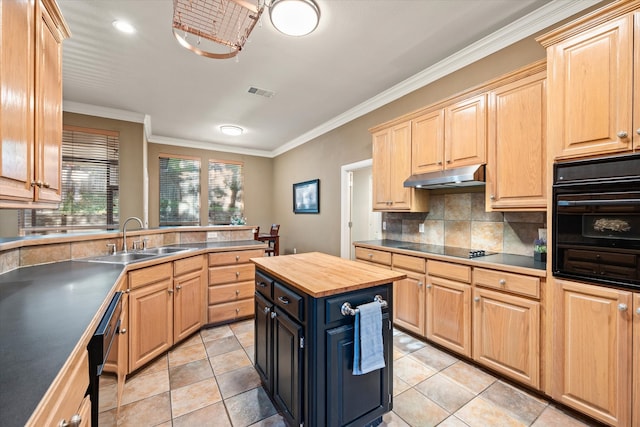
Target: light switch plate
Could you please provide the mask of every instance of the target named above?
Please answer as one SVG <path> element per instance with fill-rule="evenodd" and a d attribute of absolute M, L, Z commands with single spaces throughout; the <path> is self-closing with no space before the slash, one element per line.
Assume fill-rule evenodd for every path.
<path fill-rule="evenodd" d="M 382 230 L 385 231 L 386 231 L 386 221 L 383 221 L 382 224 Z"/>
<path fill-rule="evenodd" d="M 424 233 L 425 231 L 424 223 L 420 223 L 419 226 L 419 233 Z"/>

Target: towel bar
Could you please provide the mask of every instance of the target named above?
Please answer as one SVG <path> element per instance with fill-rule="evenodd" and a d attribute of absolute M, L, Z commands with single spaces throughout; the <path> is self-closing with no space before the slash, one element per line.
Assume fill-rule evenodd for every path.
<path fill-rule="evenodd" d="M 344 302 L 341 307 L 341 314 L 344 316 L 350 315 L 353 316 L 358 312 L 357 308 L 354 309 L 349 302 Z M 387 301 L 383 300 L 383 298 L 381 295 L 377 295 L 373 298 L 375 302 L 379 302 L 382 307 L 382 308 L 386 308 L 388 305 Z"/>

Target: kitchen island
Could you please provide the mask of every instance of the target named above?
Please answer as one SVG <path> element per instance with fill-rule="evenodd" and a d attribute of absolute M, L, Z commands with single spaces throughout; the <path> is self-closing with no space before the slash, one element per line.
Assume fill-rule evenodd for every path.
<path fill-rule="evenodd" d="M 373 426 L 379 423 L 383 414 L 392 409 L 392 332 L 393 282 L 405 278 L 404 274 L 316 252 L 276 257 L 253 258 L 256 268 L 255 366 L 266 389 L 289 426 Z M 353 375 L 354 331 L 354 311 L 360 304 L 383 300 L 382 319 L 383 348 L 385 367 L 362 375 Z"/>

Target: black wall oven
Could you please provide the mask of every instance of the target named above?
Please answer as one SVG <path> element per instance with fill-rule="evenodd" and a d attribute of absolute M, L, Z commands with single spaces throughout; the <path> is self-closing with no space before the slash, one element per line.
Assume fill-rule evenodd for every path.
<path fill-rule="evenodd" d="M 621 156 L 554 164 L 553 204 L 552 211 L 553 230 L 552 239 L 552 271 L 555 276 L 640 290 L 640 154 Z"/>

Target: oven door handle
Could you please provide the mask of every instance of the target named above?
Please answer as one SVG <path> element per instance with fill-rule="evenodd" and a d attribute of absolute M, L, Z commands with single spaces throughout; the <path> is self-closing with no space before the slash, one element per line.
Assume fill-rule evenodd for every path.
<path fill-rule="evenodd" d="M 573 201 L 559 200 L 557 202 L 557 207 L 580 206 L 592 206 L 596 205 L 600 206 L 629 205 L 640 205 L 640 199 L 615 199 L 611 200 L 571 200 Z"/>

